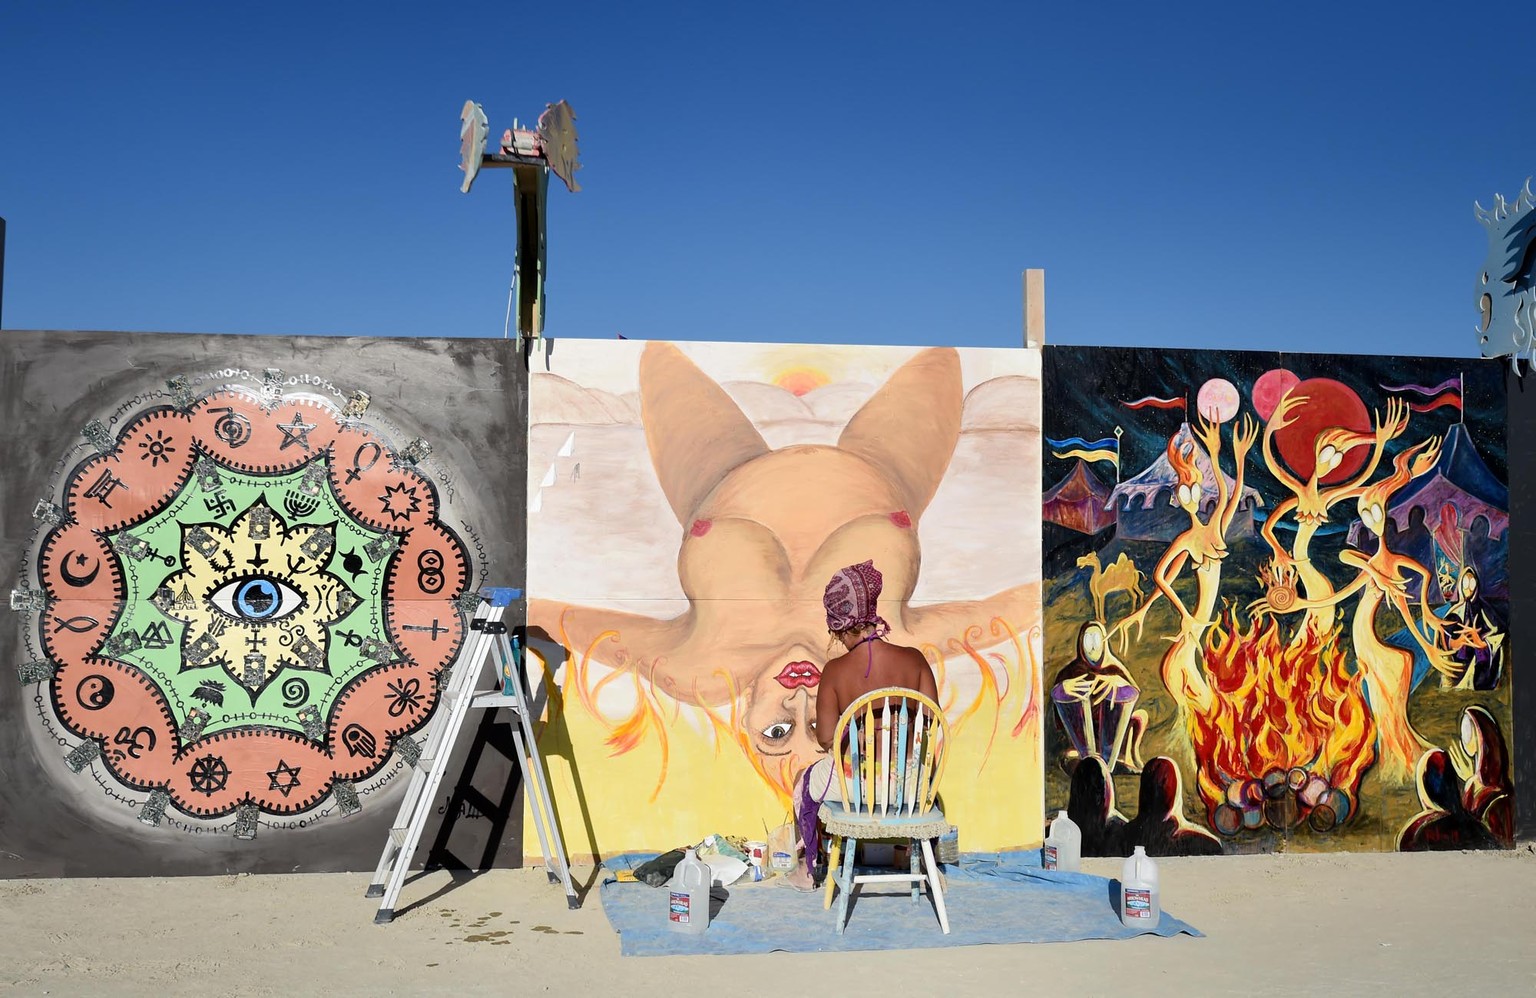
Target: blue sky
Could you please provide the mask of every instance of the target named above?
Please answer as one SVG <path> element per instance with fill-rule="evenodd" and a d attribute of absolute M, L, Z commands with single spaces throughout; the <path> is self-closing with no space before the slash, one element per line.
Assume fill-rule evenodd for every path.
<path fill-rule="evenodd" d="M 1510 5 L 885 4 L 450 4 L 28 4 L 0 11 L 0 212 L 8 221 L 5 327 L 268 333 L 500 336 L 513 255 L 510 173 L 485 172 L 469 196 L 458 193 L 458 110 L 466 98 L 483 103 L 494 134 L 563 97 L 577 110 L 583 146 L 582 192 L 550 191 L 548 334 L 566 336 L 1009 346 L 1020 342 L 1020 270 L 1045 267 L 1050 342 L 1446 355 L 1475 354 L 1473 280 L 1487 247 L 1471 201 L 1513 194 L 1536 166 L 1528 35 Z"/>

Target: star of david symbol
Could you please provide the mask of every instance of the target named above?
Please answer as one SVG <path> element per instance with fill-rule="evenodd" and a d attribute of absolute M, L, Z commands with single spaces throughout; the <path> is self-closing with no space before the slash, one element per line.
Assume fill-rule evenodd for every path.
<path fill-rule="evenodd" d="M 299 777 L 302 767 L 291 767 L 284 761 L 280 760 L 276 770 L 267 771 L 270 781 L 269 789 L 279 790 L 286 799 L 293 789 L 300 784 Z"/>
<path fill-rule="evenodd" d="M 292 445 L 300 445 L 306 451 L 310 451 L 310 445 L 307 438 L 309 432 L 316 428 L 316 424 L 312 424 L 303 422 L 301 413 L 295 411 L 291 425 L 278 423 L 278 428 L 283 434 L 284 438 L 279 449 L 283 450 Z"/>
<path fill-rule="evenodd" d="M 188 773 L 192 789 L 208 796 L 223 790 L 226 786 L 230 775 L 230 770 L 222 758 L 210 754 L 199 758 L 194 762 Z"/>
<path fill-rule="evenodd" d="M 390 516 L 392 521 L 399 520 L 409 520 L 412 513 L 420 510 L 420 501 L 417 497 L 415 487 L 401 484 L 397 486 L 386 486 L 385 494 L 377 497 L 382 504 L 382 511 Z"/>

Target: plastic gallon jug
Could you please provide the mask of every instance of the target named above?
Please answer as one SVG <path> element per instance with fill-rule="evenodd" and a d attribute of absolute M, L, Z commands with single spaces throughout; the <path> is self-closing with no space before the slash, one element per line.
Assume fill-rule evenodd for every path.
<path fill-rule="evenodd" d="M 1081 844 L 1081 831 L 1063 809 L 1051 823 L 1043 848 L 1042 863 L 1044 869 L 1068 872 L 1078 872 L 1080 868 Z"/>
<path fill-rule="evenodd" d="M 711 873 L 708 866 L 697 858 L 693 849 L 689 848 L 675 869 L 672 877 L 664 889 L 668 895 L 668 925 L 671 930 L 691 934 L 703 933 L 708 928 Z"/>
<path fill-rule="evenodd" d="M 1126 927 L 1143 929 L 1155 929 L 1160 921 L 1160 904 L 1157 866 L 1141 846 L 1136 846 L 1132 855 L 1126 859 L 1122 870 L 1121 885 L 1121 920 Z"/>

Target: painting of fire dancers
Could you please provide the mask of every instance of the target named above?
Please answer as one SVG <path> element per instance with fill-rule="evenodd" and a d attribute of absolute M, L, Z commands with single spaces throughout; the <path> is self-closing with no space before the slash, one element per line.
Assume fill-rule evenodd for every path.
<path fill-rule="evenodd" d="M 1491 361 L 1069 348 L 1045 351 L 1043 424 L 1046 503 L 1043 520 L 1047 813 L 1066 807 L 1084 828 L 1085 853 L 1126 856 L 1138 844 L 1154 855 L 1301 850 L 1494 848 L 1512 846 L 1513 789 L 1508 760 L 1511 721 L 1506 560 L 1509 523 L 1502 377 Z"/>

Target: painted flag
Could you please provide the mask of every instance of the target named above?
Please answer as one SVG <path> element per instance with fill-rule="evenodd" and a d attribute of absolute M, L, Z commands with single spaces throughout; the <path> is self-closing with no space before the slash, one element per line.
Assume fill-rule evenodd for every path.
<path fill-rule="evenodd" d="M 1080 458 L 1090 462 L 1110 462 L 1118 468 L 1119 456 L 1118 450 L 1119 440 L 1111 436 L 1090 442 L 1080 437 L 1068 437 L 1061 440 L 1046 438 L 1047 444 L 1053 448 L 1052 456 L 1058 459 Z"/>
<path fill-rule="evenodd" d="M 1167 398 L 1162 398 L 1154 396 L 1147 396 L 1132 402 L 1121 402 L 1127 408 L 1135 410 L 1143 408 L 1172 409 L 1180 409 L 1185 407 L 1187 402 L 1185 397 Z"/>
<path fill-rule="evenodd" d="M 1447 380 L 1435 386 L 1425 386 L 1414 384 L 1409 384 L 1394 386 L 1382 384 L 1383 390 L 1396 394 L 1415 394 L 1423 397 L 1424 401 L 1408 401 L 1408 407 L 1412 412 L 1425 413 L 1448 405 L 1463 412 L 1463 402 L 1460 376 Z"/>

